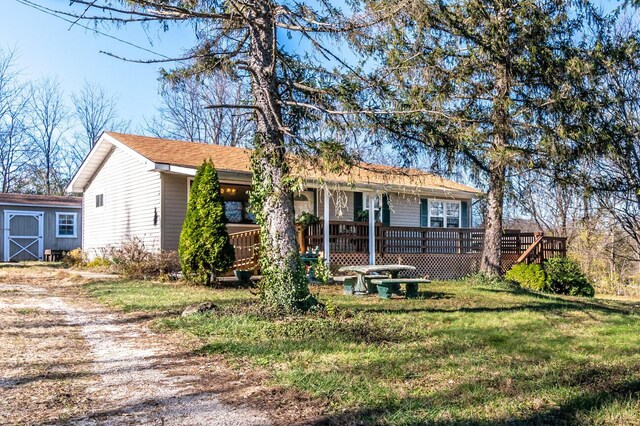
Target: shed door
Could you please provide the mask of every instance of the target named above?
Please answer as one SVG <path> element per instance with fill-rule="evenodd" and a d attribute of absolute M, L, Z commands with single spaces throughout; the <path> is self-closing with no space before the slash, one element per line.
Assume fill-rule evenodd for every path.
<path fill-rule="evenodd" d="M 15 211 L 5 211 L 4 216 L 4 261 L 12 261 L 43 260 L 43 212 Z"/>

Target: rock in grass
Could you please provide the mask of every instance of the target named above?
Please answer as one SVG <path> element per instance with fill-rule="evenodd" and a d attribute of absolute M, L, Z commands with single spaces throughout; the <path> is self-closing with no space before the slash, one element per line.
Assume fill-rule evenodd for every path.
<path fill-rule="evenodd" d="M 211 312 L 217 309 L 217 307 L 214 303 L 210 302 L 205 302 L 201 303 L 198 303 L 187 306 L 180 316 L 185 317 L 196 314 L 200 314 L 204 313 Z"/>

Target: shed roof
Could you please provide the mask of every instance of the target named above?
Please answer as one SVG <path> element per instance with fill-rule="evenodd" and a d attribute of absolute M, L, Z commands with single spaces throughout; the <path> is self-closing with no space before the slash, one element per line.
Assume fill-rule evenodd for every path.
<path fill-rule="evenodd" d="M 68 196 L 60 196 L 40 195 L 28 194 L 6 193 L 0 193 L 0 205 L 22 205 L 45 206 L 62 207 L 77 208 L 81 208 L 82 200 L 80 197 Z"/>

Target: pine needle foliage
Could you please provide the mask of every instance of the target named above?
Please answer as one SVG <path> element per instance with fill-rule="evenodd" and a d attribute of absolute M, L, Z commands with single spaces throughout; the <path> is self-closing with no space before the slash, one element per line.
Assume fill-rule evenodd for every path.
<path fill-rule="evenodd" d="M 489 275 L 501 275 L 500 257 L 504 198 L 512 177 L 524 171 L 547 172 L 556 163 L 569 161 L 572 144 L 584 129 L 584 112 L 594 106 L 583 101 L 581 83 L 594 72 L 590 54 L 596 47 L 592 33 L 602 30 L 608 22 L 590 2 L 527 0 L 464 0 L 452 2 L 440 0 L 407 0 L 399 13 L 382 20 L 391 2 L 387 0 L 366 0 L 370 10 L 381 15 L 381 27 L 362 43 L 364 51 L 380 59 L 381 66 L 373 71 L 379 80 L 366 94 L 392 110 L 403 110 L 403 114 L 374 114 L 371 121 L 388 134 L 388 142 L 409 154 L 426 150 L 441 168 L 464 167 L 486 188 L 485 241 L 481 264 L 482 272 Z"/>
<path fill-rule="evenodd" d="M 206 285 L 215 280 L 217 276 L 231 268 L 235 259 L 233 247 L 230 243 L 225 223 L 225 207 L 220 191 L 220 186 L 217 172 L 211 160 L 206 160 L 198 169 L 190 190 L 186 217 L 180 237 L 179 248 L 180 261 L 184 277 L 191 282 Z"/>

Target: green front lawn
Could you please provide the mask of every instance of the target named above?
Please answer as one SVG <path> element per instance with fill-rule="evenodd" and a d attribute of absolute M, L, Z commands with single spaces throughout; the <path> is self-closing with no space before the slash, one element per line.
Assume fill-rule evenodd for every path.
<path fill-rule="evenodd" d="M 202 352 L 223 354 L 231 361 L 258 366 L 268 371 L 273 384 L 292 387 L 329 402 L 331 421 L 349 423 L 357 419 L 365 422 L 399 425 L 467 423 L 480 424 L 506 423 L 521 424 L 640 424 L 640 317 L 634 314 L 636 306 L 631 302 L 565 298 L 509 290 L 469 281 L 435 283 L 421 288 L 423 299 L 381 301 L 374 297 L 360 298 L 340 295 L 340 288 L 321 288 L 320 295 L 332 315 L 312 315 L 288 318 L 264 318 L 255 297 L 245 290 L 216 290 L 170 284 L 153 284 L 142 282 L 97 283 L 88 286 L 88 292 L 110 305 L 128 311 L 143 310 L 176 312 L 175 316 L 156 320 L 160 329 L 179 329 L 203 338 Z M 221 307 L 216 313 L 181 319 L 177 314 L 184 305 L 203 300 L 212 300 Z"/>

